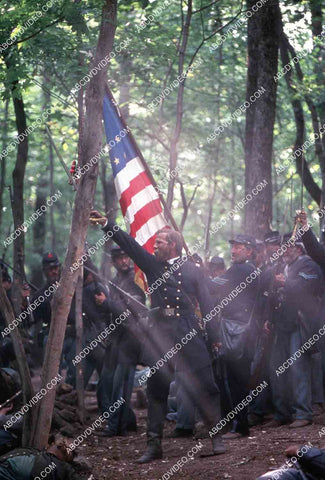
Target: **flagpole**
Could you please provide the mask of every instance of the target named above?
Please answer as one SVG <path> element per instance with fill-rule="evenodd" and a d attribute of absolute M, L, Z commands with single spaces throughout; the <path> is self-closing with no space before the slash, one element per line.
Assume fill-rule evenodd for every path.
<path fill-rule="evenodd" d="M 133 144 L 138 156 L 143 164 L 145 171 L 156 190 L 158 194 L 160 200 L 164 208 L 164 210 L 167 214 L 170 222 L 174 229 L 180 233 L 178 226 L 170 211 L 162 194 L 150 170 L 148 165 L 141 152 L 134 137 L 128 128 L 128 134 Z M 117 104 L 107 84 L 105 86 L 105 90 L 107 94 L 112 101 L 112 102 L 117 108 Z M 184 239 L 183 234 L 182 236 L 183 245 L 187 255 L 191 254 L 190 253 L 189 249 Z M 119 116 L 122 124 L 124 128 L 127 128 L 127 125 L 119 109 Z"/>

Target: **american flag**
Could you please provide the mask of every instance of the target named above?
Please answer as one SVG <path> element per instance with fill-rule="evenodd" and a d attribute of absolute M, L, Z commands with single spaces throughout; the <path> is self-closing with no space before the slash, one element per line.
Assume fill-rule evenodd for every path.
<path fill-rule="evenodd" d="M 115 186 L 121 209 L 126 225 L 131 236 L 135 238 L 137 242 L 149 252 L 153 254 L 153 248 L 156 232 L 167 225 L 162 206 L 157 192 L 153 185 L 147 170 L 140 157 L 139 152 L 128 127 L 127 127 L 122 118 L 118 107 L 110 93 L 106 93 L 104 99 L 104 105 L 103 109 L 104 121 L 107 143 L 110 149 L 109 153 L 114 179 Z"/>

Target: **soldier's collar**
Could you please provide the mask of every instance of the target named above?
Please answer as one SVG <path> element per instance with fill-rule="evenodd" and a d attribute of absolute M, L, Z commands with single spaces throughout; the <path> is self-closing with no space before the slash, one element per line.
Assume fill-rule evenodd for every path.
<path fill-rule="evenodd" d="M 172 265 L 181 257 L 179 256 L 172 258 L 167 260 L 167 264 L 168 262 L 171 266 Z"/>

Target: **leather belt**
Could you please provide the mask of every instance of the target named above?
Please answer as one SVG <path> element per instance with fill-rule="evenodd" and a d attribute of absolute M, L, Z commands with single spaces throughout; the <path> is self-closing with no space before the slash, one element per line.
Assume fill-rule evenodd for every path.
<path fill-rule="evenodd" d="M 187 310 L 182 310 L 175 308 L 161 308 L 160 313 L 165 317 L 177 317 L 182 316 L 191 315 L 195 314 L 191 311 Z"/>
<path fill-rule="evenodd" d="M 176 313 L 179 313 L 178 309 L 174 308 L 165 308 L 161 309 L 161 314 L 162 312 L 163 316 L 169 317 L 172 316 L 176 316 Z"/>

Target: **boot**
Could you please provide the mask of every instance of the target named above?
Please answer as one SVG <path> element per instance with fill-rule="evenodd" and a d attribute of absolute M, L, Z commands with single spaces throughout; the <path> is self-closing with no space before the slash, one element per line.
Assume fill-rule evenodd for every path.
<path fill-rule="evenodd" d="M 199 457 L 205 458 L 203 457 L 208 457 L 222 454 L 226 452 L 226 449 L 223 442 L 222 438 L 220 434 L 217 434 L 211 438 L 212 446 L 212 452 L 202 452 Z"/>
<path fill-rule="evenodd" d="M 213 454 L 216 455 L 222 454 L 226 452 L 226 447 L 225 449 L 224 443 L 220 434 L 217 434 L 211 438 Z"/>
<path fill-rule="evenodd" d="M 135 462 L 141 464 L 148 463 L 152 461 L 157 459 L 161 459 L 163 457 L 161 443 L 161 439 L 157 436 L 153 438 L 149 435 L 148 436 L 147 448 L 144 454 Z"/>

